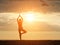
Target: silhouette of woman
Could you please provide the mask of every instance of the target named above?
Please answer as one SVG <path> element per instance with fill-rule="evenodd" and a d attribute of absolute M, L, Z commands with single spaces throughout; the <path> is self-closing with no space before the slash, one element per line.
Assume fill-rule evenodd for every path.
<path fill-rule="evenodd" d="M 20 14 L 17 19 L 18 25 L 18 27 L 19 33 L 23 34 L 27 32 L 23 29 L 22 25 L 23 21 L 23 19 Z"/>

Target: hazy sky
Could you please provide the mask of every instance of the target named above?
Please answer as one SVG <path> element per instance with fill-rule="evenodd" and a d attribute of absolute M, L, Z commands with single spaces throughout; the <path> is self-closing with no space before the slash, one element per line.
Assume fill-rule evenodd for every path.
<path fill-rule="evenodd" d="M 41 12 L 60 12 L 60 0 L 44 0 L 46 4 L 50 5 L 48 6 L 44 6 L 41 4 L 45 4 L 39 0 L 0 0 L 0 12 L 15 12 L 24 11 L 33 10 Z M 22 8 L 24 9 L 21 9 Z"/>
<path fill-rule="evenodd" d="M 0 0 L 0 40 L 7 40 L 5 39 L 9 40 L 14 39 L 14 40 L 19 39 L 18 32 L 18 30 L 16 18 L 18 17 L 18 13 L 20 12 L 26 12 L 30 11 L 39 12 L 40 14 L 41 15 L 37 14 L 35 15 L 36 19 L 35 21 L 31 22 L 29 22 L 25 20 L 27 18 L 25 16 L 27 15 L 22 15 L 22 16 L 24 20 L 23 25 L 24 29 L 28 30 L 27 31 L 27 32 L 24 36 L 23 34 L 23 39 L 26 39 L 31 40 L 29 39 L 34 40 L 48 39 L 52 40 L 50 39 L 55 40 L 55 39 L 58 40 L 56 39 L 60 40 L 60 0 L 44 0 L 47 5 L 48 3 L 48 6 L 43 6 L 42 4 L 44 3 L 39 1 L 41 0 Z M 17 13 L 15 13 L 16 11 Z"/>
<path fill-rule="evenodd" d="M 51 14 L 39 15 L 34 15 L 36 16 L 36 20 L 31 22 L 25 20 L 26 16 L 25 18 L 26 15 L 22 15 L 22 16 L 24 20 L 23 25 L 23 28 L 28 32 L 25 34 L 23 34 L 23 39 L 26 40 L 26 39 L 31 40 L 43 40 L 43 39 L 47 40 L 45 39 L 50 40 L 56 40 L 54 39 L 58 40 L 56 39 L 60 40 L 60 18 L 59 13 L 53 13 L 55 14 Z M 0 13 L 0 40 L 13 40 L 11 39 L 16 40 L 17 39 L 18 41 L 19 37 L 18 32 L 17 22 L 16 17 L 17 19 L 18 14 L 14 13 Z M 57 38 L 54 38 L 55 37 Z"/>

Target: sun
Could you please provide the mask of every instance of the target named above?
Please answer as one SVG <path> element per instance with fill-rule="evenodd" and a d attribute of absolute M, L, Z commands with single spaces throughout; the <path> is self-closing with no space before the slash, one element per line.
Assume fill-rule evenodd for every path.
<path fill-rule="evenodd" d="M 30 12 L 25 12 L 20 14 L 23 15 L 24 21 L 29 22 L 41 21 L 45 21 L 43 14 L 44 16 L 44 14 L 38 12 L 28 11 Z"/>
<path fill-rule="evenodd" d="M 24 13 L 25 17 L 25 20 L 29 22 L 33 22 L 35 20 L 35 16 L 34 12 L 26 12 Z"/>
<path fill-rule="evenodd" d="M 30 12 L 31 13 L 27 13 L 26 16 L 26 20 L 30 22 L 34 21 L 34 14 Z"/>

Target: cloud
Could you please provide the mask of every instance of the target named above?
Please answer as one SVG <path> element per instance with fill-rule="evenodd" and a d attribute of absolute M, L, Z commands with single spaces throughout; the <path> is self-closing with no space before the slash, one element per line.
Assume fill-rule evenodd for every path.
<path fill-rule="evenodd" d="M 48 2 L 51 6 L 49 10 L 51 13 L 51 11 L 54 12 L 60 12 L 60 7 L 59 9 L 60 5 L 60 1 L 58 0 L 49 0 L 51 1 L 48 0 Z"/>
<path fill-rule="evenodd" d="M 60 31 L 60 26 L 58 25 L 51 25 L 49 26 L 53 29 L 51 30 L 58 32 L 56 31 Z"/>
<path fill-rule="evenodd" d="M 54 1 L 50 0 L 43 0 L 50 6 L 42 6 L 42 3 L 44 3 L 39 0 L 34 0 L 36 1 L 32 0 L 0 0 L 0 12 L 18 12 L 20 11 L 19 10 L 21 11 L 20 12 L 25 11 L 32 10 L 32 9 L 36 11 L 45 12 L 60 12 L 60 7 L 59 9 L 60 5 L 60 1 L 58 0 L 59 1 L 55 0 L 56 1 L 52 0 Z M 20 10 L 22 8 L 24 9 Z"/>
<path fill-rule="evenodd" d="M 13 30 L 15 28 L 11 28 L 16 26 L 12 26 L 16 23 L 15 20 L 15 19 L 11 14 L 7 13 L 0 13 L 0 30 L 11 30 L 9 29 Z M 13 18 L 14 18 L 14 19 L 13 20 Z"/>
<path fill-rule="evenodd" d="M 16 17 L 12 14 L 14 13 L 0 13 L 0 26 L 6 26 L 13 22 L 15 22 L 17 15 Z M 15 13 L 15 15 L 16 15 L 16 14 Z"/>
<path fill-rule="evenodd" d="M 3 17 L 5 16 L 1 17 L 0 15 L 0 26 L 4 26 L 8 24 L 8 20 L 7 17 Z"/>
<path fill-rule="evenodd" d="M 45 15 L 43 15 L 40 19 L 39 15 L 35 15 L 38 17 L 39 21 L 36 21 L 32 23 L 24 22 L 23 24 L 25 30 L 26 28 L 27 32 L 28 30 L 31 31 L 60 31 L 60 20 L 59 22 L 60 18 L 58 13 L 58 15 L 54 14 L 49 15 L 51 14 L 47 15 L 49 14 Z M 3 30 L 3 31 L 6 30 L 11 30 L 14 31 L 12 30 L 17 30 L 17 19 L 16 21 L 17 15 L 16 14 L 10 13 L 0 13 L 0 31 Z M 44 21 L 43 22 L 39 20 L 42 18 L 44 18 Z M 26 26 L 27 25 L 29 26 Z"/>

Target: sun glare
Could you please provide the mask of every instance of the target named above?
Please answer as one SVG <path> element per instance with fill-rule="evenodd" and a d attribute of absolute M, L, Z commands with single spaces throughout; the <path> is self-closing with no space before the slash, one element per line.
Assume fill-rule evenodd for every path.
<path fill-rule="evenodd" d="M 23 16 L 25 21 L 30 22 L 38 21 L 42 21 L 46 20 L 42 17 L 44 17 L 42 13 L 29 11 L 30 12 L 25 12 L 20 14 L 23 15 L 25 16 Z"/>
<path fill-rule="evenodd" d="M 22 15 L 25 15 L 25 20 L 29 22 L 31 22 L 35 20 L 35 13 L 33 12 L 26 12 Z"/>
<path fill-rule="evenodd" d="M 26 20 L 32 22 L 30 21 L 34 21 L 34 14 L 32 13 L 27 13 L 26 16 Z"/>

